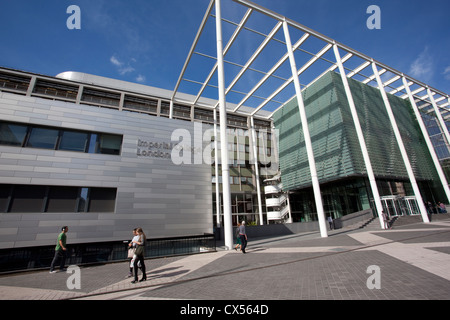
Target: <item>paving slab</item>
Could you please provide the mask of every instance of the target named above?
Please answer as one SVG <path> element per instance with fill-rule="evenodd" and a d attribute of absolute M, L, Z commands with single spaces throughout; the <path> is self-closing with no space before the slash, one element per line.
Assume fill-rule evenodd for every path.
<path fill-rule="evenodd" d="M 98 300 L 123 300 L 240 301 L 329 300 L 450 300 L 450 220 L 441 220 L 429 224 L 417 223 L 388 230 L 332 230 L 327 238 L 321 238 L 319 233 L 300 234 L 266 239 L 249 239 L 248 253 L 244 254 L 234 250 L 228 251 L 219 245 L 217 252 L 194 255 L 146 260 L 147 272 L 147 281 L 131 285 L 131 278 L 127 278 L 128 263 L 124 262 L 79 268 L 80 288 L 70 289 L 71 273 L 63 272 L 51 274 L 46 270 L 0 276 L 0 300 L 65 300 L 69 299 Z"/>

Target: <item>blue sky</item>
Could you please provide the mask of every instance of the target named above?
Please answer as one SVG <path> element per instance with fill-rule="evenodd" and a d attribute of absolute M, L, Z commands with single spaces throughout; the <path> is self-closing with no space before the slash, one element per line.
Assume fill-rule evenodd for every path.
<path fill-rule="evenodd" d="M 67 0 L 50 0 L 46 1 L 24 0 L 4 1 L 0 1 L 0 31 L 1 43 L 0 66 L 23 70 L 53 76 L 64 71 L 79 71 L 173 90 L 197 30 L 210 0 Z M 313 1 L 293 0 L 253 0 L 264 6 L 370 56 L 444 92 L 450 93 L 450 1 L 446 0 L 317 0 Z M 367 6 L 375 4 L 381 8 L 381 30 L 369 30 L 365 23 L 370 15 L 366 13 Z M 65 24 L 70 15 L 65 12 L 70 5 L 78 5 L 81 10 L 81 30 L 69 30 Z M 222 0 L 224 16 L 237 22 L 242 18 L 243 11 L 229 0 Z M 268 33 L 274 23 L 260 26 Z M 214 53 L 215 43 L 211 41 L 211 47 L 205 50 Z M 266 21 L 256 19 L 255 25 Z M 229 26 L 225 26 L 225 37 L 228 33 Z M 245 44 L 237 49 L 245 51 Z M 204 75 L 195 80 L 204 81 Z"/>

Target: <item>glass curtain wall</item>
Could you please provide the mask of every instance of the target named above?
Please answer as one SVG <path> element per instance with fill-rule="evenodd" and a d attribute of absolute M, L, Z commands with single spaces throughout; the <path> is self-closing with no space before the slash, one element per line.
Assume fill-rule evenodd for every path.
<path fill-rule="evenodd" d="M 325 213 L 335 218 L 340 216 L 370 208 L 372 200 L 370 189 L 365 181 L 367 174 L 346 95 L 339 75 L 333 72 L 329 72 L 303 91 L 303 95 L 321 190 Z M 349 83 L 355 103 L 374 172 L 381 196 L 392 195 L 413 196 L 405 166 L 379 90 L 349 78 Z M 297 103 L 294 98 L 274 114 L 274 125 L 279 130 L 280 142 L 279 148 L 281 179 L 284 190 L 289 191 L 294 221 L 307 221 L 316 220 L 316 211 L 311 189 L 311 174 L 309 169 Z M 434 199 L 439 196 L 439 180 L 427 147 L 409 102 L 389 94 L 389 99 L 417 181 L 424 199 Z"/>

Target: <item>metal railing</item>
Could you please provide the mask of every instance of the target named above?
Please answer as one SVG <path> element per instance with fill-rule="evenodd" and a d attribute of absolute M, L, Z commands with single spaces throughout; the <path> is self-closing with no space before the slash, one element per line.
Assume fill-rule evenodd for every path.
<path fill-rule="evenodd" d="M 205 235 L 152 239 L 147 239 L 145 250 L 145 258 L 155 258 L 182 255 L 188 255 L 216 251 L 216 241 L 213 234 L 203 234 Z M 78 265 L 101 264 L 115 262 L 126 261 L 129 240 L 101 243 L 67 244 L 68 251 L 66 261 L 66 266 L 71 265 Z M 49 268 L 55 253 L 55 246 L 44 246 L 40 247 L 0 249 L 0 274 L 19 271 L 43 269 Z"/>

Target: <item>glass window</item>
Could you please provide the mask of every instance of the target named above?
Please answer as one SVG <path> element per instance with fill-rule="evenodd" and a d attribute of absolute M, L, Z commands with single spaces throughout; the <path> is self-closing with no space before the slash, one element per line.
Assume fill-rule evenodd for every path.
<path fill-rule="evenodd" d="M 89 212 L 114 212 L 115 208 L 116 193 L 116 189 L 102 188 L 91 188 L 89 198 Z"/>
<path fill-rule="evenodd" d="M 7 208 L 9 201 L 10 191 L 11 187 L 8 185 L 0 185 L 0 212 L 7 212 L 8 208 Z"/>
<path fill-rule="evenodd" d="M 47 208 L 46 212 L 75 212 L 77 202 L 78 192 L 79 188 L 75 187 L 50 187 L 48 197 Z"/>
<path fill-rule="evenodd" d="M 78 201 L 79 201 L 78 204 L 77 212 L 87 212 L 88 210 L 87 206 L 88 200 L 89 188 L 81 188 L 80 191 L 80 195 Z"/>
<path fill-rule="evenodd" d="M 14 189 L 13 195 L 10 212 L 42 212 L 43 207 L 43 203 L 45 195 L 46 189 L 45 187 L 27 186 L 15 186 Z"/>
<path fill-rule="evenodd" d="M 106 154 L 119 155 L 120 153 L 122 141 L 122 136 L 115 135 L 109 134 L 101 134 L 99 141 L 99 144 L 97 152 L 98 153 Z"/>
<path fill-rule="evenodd" d="M 59 135 L 59 130 L 55 129 L 51 129 L 35 127 L 31 131 L 30 136 L 27 143 L 27 147 L 43 148 L 48 149 L 54 149 Z"/>
<path fill-rule="evenodd" d="M 58 149 L 62 150 L 75 151 L 85 152 L 89 135 L 89 134 L 84 132 L 70 131 L 64 131 L 61 138 L 60 144 Z"/>
<path fill-rule="evenodd" d="M 80 152 L 120 155 L 123 137 L 121 135 L 101 133 L 95 133 L 86 131 L 66 130 L 57 128 L 45 127 L 37 127 L 26 125 L 4 122 L 0 121 L 0 145 L 10 145 L 57 150 L 62 150 Z"/>
<path fill-rule="evenodd" d="M 0 125 L 0 144 L 7 145 L 18 146 L 22 146 L 22 144 L 26 135 L 27 131 L 27 126 L 25 125 L 19 125 L 8 123 L 1 122 Z"/>
<path fill-rule="evenodd" d="M 97 151 L 98 139 L 98 135 L 95 133 L 91 133 L 89 141 L 88 152 L 89 153 L 96 153 Z"/>

